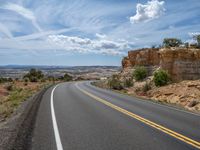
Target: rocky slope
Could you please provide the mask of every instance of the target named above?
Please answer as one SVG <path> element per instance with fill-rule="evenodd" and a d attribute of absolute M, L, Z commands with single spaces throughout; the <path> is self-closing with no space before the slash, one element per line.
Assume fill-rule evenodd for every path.
<path fill-rule="evenodd" d="M 133 51 L 129 51 L 127 56 L 122 61 L 122 65 L 123 69 L 121 73 L 117 75 L 122 83 L 128 78 L 130 79 L 132 77 L 135 66 L 144 66 L 148 70 L 149 76 L 142 81 L 136 81 L 133 79 L 134 86 L 130 87 L 125 89 L 128 94 L 131 94 L 141 96 L 145 98 L 155 100 L 160 102 L 169 103 L 181 106 L 187 109 L 194 111 L 200 111 L 200 53 L 200 49 L 188 48 L 190 49 L 184 48 L 164 48 L 160 49 L 156 48 L 157 49 L 146 48 L 148 49 L 141 49 Z M 167 70 L 171 77 L 172 81 L 170 84 L 162 87 L 155 87 L 153 80 L 153 72 L 159 68 L 163 68 L 161 69 Z"/>
<path fill-rule="evenodd" d="M 160 101 L 163 102 L 170 103 L 182 106 L 189 110 L 200 111 L 200 80 L 195 80 L 193 81 L 183 81 L 179 83 L 174 83 L 163 87 L 157 88 L 155 88 L 147 92 L 147 96 L 154 100 Z"/>

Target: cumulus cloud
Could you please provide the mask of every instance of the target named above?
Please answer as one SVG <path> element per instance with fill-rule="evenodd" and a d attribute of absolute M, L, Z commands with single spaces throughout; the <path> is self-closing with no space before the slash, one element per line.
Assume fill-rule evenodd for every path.
<path fill-rule="evenodd" d="M 57 41 L 62 42 L 60 41 L 65 42 L 70 42 L 74 44 L 84 45 L 85 44 L 90 44 L 91 42 L 91 40 L 87 38 L 72 37 L 63 35 L 51 35 L 48 37 L 54 41 L 55 41 L 59 42 Z"/>
<path fill-rule="evenodd" d="M 65 49 L 69 51 L 81 52 L 82 53 L 93 53 L 111 55 L 124 55 L 124 52 L 127 50 L 131 49 L 132 43 L 129 44 L 127 41 L 116 41 L 101 39 L 90 39 L 86 38 L 74 37 L 62 35 L 49 35 L 48 38 L 48 42 L 54 45 L 55 44 L 61 49 Z"/>
<path fill-rule="evenodd" d="M 39 26 L 36 20 L 36 18 L 33 12 L 30 10 L 19 5 L 12 3 L 8 3 L 6 4 L 0 8 L 16 12 L 17 13 L 27 19 L 29 19 L 38 31 L 42 31 L 41 27 Z"/>
<path fill-rule="evenodd" d="M 165 11 L 165 7 L 164 6 L 165 2 L 164 1 L 152 0 L 153 1 L 149 1 L 145 4 L 138 3 L 136 7 L 136 15 L 135 15 L 131 17 L 130 18 L 130 22 L 134 24 L 135 23 L 145 22 L 158 18 L 163 15 Z"/>

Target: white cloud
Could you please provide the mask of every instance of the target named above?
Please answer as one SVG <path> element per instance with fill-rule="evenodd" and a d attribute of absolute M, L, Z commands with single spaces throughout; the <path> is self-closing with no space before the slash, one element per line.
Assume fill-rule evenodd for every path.
<path fill-rule="evenodd" d="M 85 53 L 95 53 L 99 54 L 116 55 L 123 55 L 125 51 L 131 49 L 131 48 L 128 42 L 126 41 L 116 41 L 101 39 L 90 39 L 86 38 L 74 37 L 62 35 L 52 35 L 48 36 L 48 42 L 54 45 L 55 44 L 61 49 L 65 49 L 69 51 Z"/>
<path fill-rule="evenodd" d="M 68 53 L 91 53 L 95 54 L 114 55 L 125 55 L 128 49 L 129 51 L 133 46 L 126 41 L 125 40 L 121 41 L 116 40 L 116 41 L 106 38 L 108 39 L 101 39 L 97 38 L 95 39 L 83 38 L 75 36 L 71 36 L 52 34 L 54 35 L 46 35 L 45 37 L 33 39 L 24 37 L 26 38 L 20 40 L 16 38 L 8 39 L 0 39 L 0 49 L 12 49 L 24 51 L 30 50 L 39 53 L 42 51 L 52 51 L 56 50 L 60 51 L 64 51 Z"/>
<path fill-rule="evenodd" d="M 35 33 L 23 36 L 15 37 L 13 38 L 19 41 L 27 40 L 31 40 L 45 37 L 49 35 L 60 34 L 66 32 L 72 31 L 74 29 L 72 28 L 63 28 L 65 29 L 53 30 L 48 31 L 44 31 L 37 33 Z"/>
<path fill-rule="evenodd" d="M 107 35 L 103 34 L 96 33 L 96 37 L 102 39 L 106 38 L 106 36 Z"/>
<path fill-rule="evenodd" d="M 12 3 L 8 3 L 0 8 L 16 12 L 17 13 L 27 19 L 31 20 L 32 23 L 38 31 L 42 31 L 41 27 L 39 26 L 36 20 L 36 18 L 33 12 L 30 10 L 19 5 Z"/>
<path fill-rule="evenodd" d="M 149 1 L 145 4 L 138 3 L 136 7 L 136 15 L 135 15 L 131 17 L 130 18 L 130 22 L 134 24 L 135 23 L 146 22 L 160 17 L 160 16 L 164 14 L 165 10 L 164 6 L 165 2 L 164 1 L 152 0 L 153 1 Z"/>
<path fill-rule="evenodd" d="M 6 26 L 1 23 L 0 24 L 0 32 L 1 32 L 9 38 L 12 38 L 14 36 L 12 34 Z"/>

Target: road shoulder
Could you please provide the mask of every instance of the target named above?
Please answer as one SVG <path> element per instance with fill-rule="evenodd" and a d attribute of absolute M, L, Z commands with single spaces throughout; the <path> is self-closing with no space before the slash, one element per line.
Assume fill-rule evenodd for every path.
<path fill-rule="evenodd" d="M 29 148 L 31 142 L 31 138 L 35 122 L 37 114 L 37 111 L 40 105 L 41 100 L 45 92 L 49 87 L 46 88 L 40 91 L 31 97 L 21 104 L 13 114 L 7 121 L 0 123 L 0 149 L 2 150 L 21 149 L 28 149 L 28 146 Z"/>

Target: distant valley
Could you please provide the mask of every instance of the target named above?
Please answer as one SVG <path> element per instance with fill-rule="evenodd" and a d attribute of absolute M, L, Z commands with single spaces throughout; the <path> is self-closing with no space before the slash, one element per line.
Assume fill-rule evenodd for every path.
<path fill-rule="evenodd" d="M 24 74 L 26 74 L 31 68 L 35 68 L 42 71 L 46 76 L 50 76 L 57 77 L 62 76 L 66 73 L 68 73 L 74 76 L 74 77 L 86 79 L 98 79 L 111 76 L 111 75 L 120 71 L 122 67 L 118 66 L 38 66 L 32 65 L 34 66 L 22 65 L 7 65 L 5 66 L 0 66 L 0 77 L 13 78 L 13 79 L 18 78 L 22 78 Z"/>

